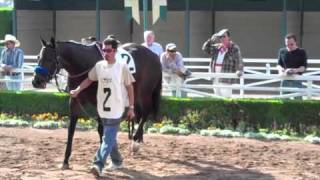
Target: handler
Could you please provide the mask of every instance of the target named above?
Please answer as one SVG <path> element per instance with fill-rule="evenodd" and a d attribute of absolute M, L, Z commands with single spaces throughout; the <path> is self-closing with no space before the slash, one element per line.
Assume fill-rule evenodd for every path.
<path fill-rule="evenodd" d="M 119 129 L 119 124 L 125 108 L 125 99 L 123 96 L 124 86 L 128 92 L 129 104 L 129 109 L 127 112 L 127 119 L 131 120 L 135 116 L 134 111 L 134 91 L 132 83 L 136 81 L 129 71 L 127 65 L 123 62 L 117 61 L 115 56 L 119 42 L 114 38 L 109 37 L 104 40 L 102 49 L 104 58 L 106 60 L 98 61 L 96 64 L 90 71 L 87 78 L 74 90 L 70 91 L 71 96 L 75 98 L 82 90 L 86 88 L 94 81 L 98 81 L 97 106 L 98 113 L 101 118 L 104 131 L 103 137 L 103 141 L 96 153 L 91 171 L 96 176 L 101 176 L 107 156 L 110 154 L 112 159 L 111 168 L 116 169 L 122 167 L 122 158 L 118 150 L 117 139 L 117 133 Z"/>

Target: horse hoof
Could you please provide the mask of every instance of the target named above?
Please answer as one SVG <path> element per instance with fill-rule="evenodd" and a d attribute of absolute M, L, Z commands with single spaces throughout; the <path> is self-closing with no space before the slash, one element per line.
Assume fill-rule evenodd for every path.
<path fill-rule="evenodd" d="M 140 148 L 140 144 L 138 142 L 132 141 L 131 146 L 131 151 L 134 153 L 138 152 L 139 148 Z"/>
<path fill-rule="evenodd" d="M 62 170 L 66 170 L 70 169 L 70 168 L 69 164 L 63 164 L 61 167 Z"/>

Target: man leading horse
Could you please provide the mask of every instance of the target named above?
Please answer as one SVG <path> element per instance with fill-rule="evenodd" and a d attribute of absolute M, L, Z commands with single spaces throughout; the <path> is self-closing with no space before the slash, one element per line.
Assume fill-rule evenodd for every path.
<path fill-rule="evenodd" d="M 123 85 L 124 85 L 127 91 L 129 100 L 129 108 L 127 112 L 127 119 L 132 120 L 135 115 L 134 112 L 134 92 L 132 83 L 136 81 L 131 74 L 126 64 L 116 59 L 115 55 L 118 47 L 118 43 L 116 39 L 112 38 L 108 38 L 103 41 L 102 53 L 105 60 L 98 61 L 94 67 L 89 71 L 88 78 L 82 81 L 80 85 L 75 89 L 70 91 L 70 93 L 73 98 L 77 98 L 77 95 L 84 89 L 88 87 L 95 81 L 98 81 L 97 104 L 97 110 L 103 126 L 103 140 L 99 148 L 96 153 L 91 171 L 94 175 L 99 176 L 101 175 L 108 155 L 110 154 L 112 160 L 110 168 L 119 168 L 122 164 L 122 158 L 118 150 L 117 139 L 117 134 L 122 115 L 125 107 L 125 101 L 123 95 L 124 90 Z"/>

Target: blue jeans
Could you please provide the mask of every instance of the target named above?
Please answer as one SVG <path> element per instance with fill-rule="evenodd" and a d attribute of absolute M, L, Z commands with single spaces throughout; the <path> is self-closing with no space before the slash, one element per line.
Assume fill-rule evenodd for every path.
<path fill-rule="evenodd" d="M 108 126 L 104 125 L 103 140 L 99 148 L 96 153 L 95 158 L 93 163 L 99 166 L 100 170 L 101 170 L 104 168 L 106 160 L 109 154 L 110 154 L 112 162 L 117 165 L 121 165 L 123 160 L 120 153 L 118 149 L 117 140 L 117 133 L 119 129 L 119 124 L 114 125 Z"/>
<path fill-rule="evenodd" d="M 283 80 L 281 83 L 281 87 L 297 88 L 303 88 L 302 81 L 294 80 Z M 293 92 L 287 91 L 285 91 L 281 90 L 281 94 L 288 94 Z M 295 97 L 295 99 L 302 99 L 302 97 Z"/>
<path fill-rule="evenodd" d="M 7 90 L 16 91 L 20 91 L 22 88 L 21 82 L 6 82 L 6 86 Z M 19 75 L 15 75 L 5 76 L 5 79 L 10 80 L 22 80 L 22 77 L 21 72 Z"/>

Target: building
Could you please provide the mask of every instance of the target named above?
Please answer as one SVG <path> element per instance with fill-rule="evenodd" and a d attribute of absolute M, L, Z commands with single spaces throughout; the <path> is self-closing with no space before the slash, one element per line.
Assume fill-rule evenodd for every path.
<path fill-rule="evenodd" d="M 318 30 L 320 26 L 320 11 L 320 1 L 315 0 L 197 0 L 168 0 L 167 22 L 159 21 L 153 25 L 149 24 L 149 29 L 155 30 L 156 38 L 164 47 L 167 42 L 176 42 L 180 50 L 185 56 L 196 57 L 207 57 L 201 50 L 202 43 L 215 32 L 223 28 L 230 29 L 233 40 L 240 45 L 243 56 L 249 58 L 276 58 L 278 49 L 284 45 L 283 37 L 288 32 L 292 32 L 297 35 L 299 44 L 306 49 L 310 58 L 320 58 L 320 52 L 317 48 L 317 45 L 320 40 L 320 34 Z M 14 31 L 17 36 L 22 43 L 22 47 L 27 54 L 37 54 L 41 46 L 39 38 L 42 37 L 48 39 L 53 35 L 58 40 L 75 40 L 80 41 L 81 37 L 94 36 L 103 39 L 109 34 L 114 34 L 123 42 L 131 42 L 141 43 L 143 40 L 143 26 L 137 24 L 133 21 L 129 22 L 125 22 L 124 4 L 124 0 L 15 0 Z M 152 14 L 151 9 L 151 0 L 148 0 L 149 10 L 148 18 L 150 23 Z M 143 15 L 142 5 L 145 0 L 140 0 L 141 15 L 141 23 Z"/>

